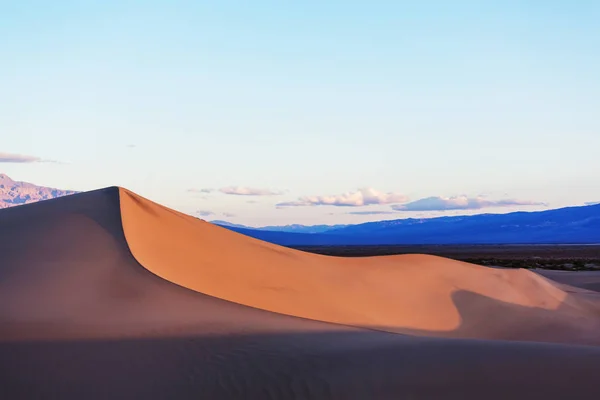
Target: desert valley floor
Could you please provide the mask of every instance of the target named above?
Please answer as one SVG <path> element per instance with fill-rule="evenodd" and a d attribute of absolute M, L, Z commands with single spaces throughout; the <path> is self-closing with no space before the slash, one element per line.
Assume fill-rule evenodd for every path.
<path fill-rule="evenodd" d="M 416 254 L 369 257 L 333 257 L 291 249 L 256 240 L 158 205 L 122 188 L 108 188 L 0 211 L 0 399 L 384 399 L 597 399 L 600 392 L 600 296 L 597 271 L 575 272 L 493 268 L 431 255 Z"/>

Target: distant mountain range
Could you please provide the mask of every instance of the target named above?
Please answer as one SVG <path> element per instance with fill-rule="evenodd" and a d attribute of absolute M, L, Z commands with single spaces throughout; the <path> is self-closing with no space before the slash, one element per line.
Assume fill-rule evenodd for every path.
<path fill-rule="evenodd" d="M 482 214 L 470 216 L 458 216 L 423 219 L 403 219 L 379 221 L 352 225 L 315 225 L 309 226 L 297 224 L 281 226 L 268 226 L 257 228 L 216 220 L 211 222 L 237 232 L 266 241 L 287 246 L 350 245 L 448 244 L 583 244 L 600 243 L 600 203 L 582 206 L 535 212 L 517 212 L 505 214 Z M 0 174 L 0 209 L 59 197 L 77 193 L 73 191 L 50 188 L 13 180 L 4 174 Z"/>
<path fill-rule="evenodd" d="M 62 190 L 39 186 L 30 183 L 14 181 L 11 178 L 4 174 L 0 173 L 0 209 L 54 198 L 77 193 L 76 191 Z"/>
<path fill-rule="evenodd" d="M 311 227 L 296 227 L 294 231 L 280 226 L 278 232 L 267 227 L 256 229 L 238 225 L 234 226 L 221 225 L 231 230 L 266 241 L 288 246 L 347 245 L 391 245 L 414 244 L 583 244 L 600 243 L 600 204 L 534 212 L 517 212 L 505 214 L 482 214 L 470 216 L 443 217 L 424 219 L 406 219 L 390 220 L 343 226 L 332 226 L 325 228 L 321 225 L 310 234 Z"/>

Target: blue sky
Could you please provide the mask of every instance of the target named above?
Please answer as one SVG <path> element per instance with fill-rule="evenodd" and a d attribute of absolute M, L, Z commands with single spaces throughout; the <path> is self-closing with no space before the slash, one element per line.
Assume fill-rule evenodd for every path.
<path fill-rule="evenodd" d="M 188 213 L 253 225 L 297 223 L 344 223 L 393 218 L 541 209 L 600 200 L 600 74 L 600 4 L 596 1 L 319 1 L 287 2 L 265 1 L 23 1 L 2 3 L 0 27 L 0 169 L 15 179 L 66 189 L 85 190 L 114 185 L 124 186 L 149 198 Z"/>

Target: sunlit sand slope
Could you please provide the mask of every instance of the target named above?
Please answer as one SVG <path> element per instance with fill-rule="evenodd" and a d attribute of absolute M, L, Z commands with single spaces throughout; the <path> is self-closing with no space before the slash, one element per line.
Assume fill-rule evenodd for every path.
<path fill-rule="evenodd" d="M 253 239 L 159 205 L 126 190 L 121 190 L 121 206 L 124 232 L 133 256 L 148 270 L 169 281 L 204 294 L 260 309 L 316 320 L 402 333 L 412 333 L 453 337 L 524 340 L 600 344 L 600 295 L 586 296 L 568 292 L 548 279 L 526 270 L 494 269 L 427 255 L 412 255 L 362 258 L 340 258 L 311 254 L 270 244 Z"/>

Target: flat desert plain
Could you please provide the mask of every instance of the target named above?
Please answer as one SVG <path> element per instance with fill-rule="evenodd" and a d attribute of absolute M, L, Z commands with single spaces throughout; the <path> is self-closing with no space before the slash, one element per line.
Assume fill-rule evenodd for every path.
<path fill-rule="evenodd" d="M 309 253 L 259 241 L 166 208 L 122 188 L 108 188 L 0 211 L 0 399 L 496 399 L 596 399 L 600 397 L 600 293 L 595 290 L 596 273 L 493 268 L 436 256 L 419 254 L 345 258 Z"/>

